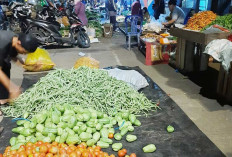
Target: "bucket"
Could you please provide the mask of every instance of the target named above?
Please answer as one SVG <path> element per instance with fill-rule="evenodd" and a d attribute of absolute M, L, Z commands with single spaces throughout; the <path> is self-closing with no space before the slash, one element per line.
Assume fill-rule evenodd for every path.
<path fill-rule="evenodd" d="M 113 25 L 111 24 L 104 24 L 104 37 L 107 38 L 111 38 L 113 34 Z"/>

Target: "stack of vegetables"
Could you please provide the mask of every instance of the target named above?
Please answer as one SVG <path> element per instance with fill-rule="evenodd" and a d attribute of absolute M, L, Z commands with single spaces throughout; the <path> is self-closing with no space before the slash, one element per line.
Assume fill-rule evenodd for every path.
<path fill-rule="evenodd" d="M 90 11 L 86 11 L 86 15 L 88 19 L 88 27 L 90 28 L 94 28 L 95 30 L 96 37 L 102 37 L 103 33 L 103 29 L 102 26 L 99 21 L 100 15 L 99 15 L 96 13 Z"/>
<path fill-rule="evenodd" d="M 99 69 L 93 69 L 86 67 L 81 67 L 77 69 L 66 70 L 60 69 L 49 72 L 46 76 L 42 78 L 35 84 L 31 88 L 27 90 L 16 99 L 11 105 L 5 106 L 1 106 L 1 110 L 4 112 L 5 116 L 14 117 L 22 117 L 24 112 L 30 113 L 29 114 L 30 119 L 34 115 L 44 110 L 48 110 L 52 107 L 57 104 L 63 105 L 67 104 L 78 105 L 84 107 L 91 107 L 98 111 L 105 113 L 111 116 L 120 111 L 127 110 L 131 113 L 140 114 L 146 114 L 150 111 L 154 111 L 158 108 L 157 104 L 146 98 L 143 93 L 140 93 L 132 88 L 124 82 L 116 79 L 109 76 L 107 71 Z"/>
<path fill-rule="evenodd" d="M 17 121 L 18 127 L 11 130 L 15 133 L 21 134 L 17 137 L 12 137 L 10 141 L 11 146 L 17 149 L 21 145 L 27 142 L 34 142 L 38 141 L 49 142 L 54 142 L 72 144 L 79 144 L 86 141 L 88 146 L 92 146 L 97 143 L 101 148 L 107 148 L 114 142 L 108 138 L 109 134 L 114 134 L 115 132 L 114 125 L 118 124 L 119 129 L 120 133 L 115 134 L 115 139 L 119 140 L 129 131 L 134 131 L 133 125 L 140 126 L 141 124 L 134 114 L 131 114 L 127 111 L 116 113 L 115 117 L 110 117 L 107 115 L 93 109 L 85 109 L 79 106 L 70 105 L 60 106 L 62 105 L 57 105 L 48 111 L 44 111 L 32 117 L 29 121 L 25 120 L 21 120 Z M 127 140 L 131 142 L 137 139 L 136 136 L 128 135 Z"/>
<path fill-rule="evenodd" d="M 204 12 L 200 12 L 193 15 L 188 21 L 185 27 L 187 29 L 195 30 L 199 31 L 203 29 L 205 27 L 213 22 L 216 18 L 216 14 L 211 11 L 202 11 Z"/>
<path fill-rule="evenodd" d="M 54 143 L 45 143 L 41 141 L 39 141 L 35 143 L 28 142 L 28 143 L 24 145 L 22 145 L 17 149 L 11 149 L 14 148 L 10 146 L 6 148 L 3 157 L 17 156 L 22 157 L 114 157 L 116 156 L 112 154 L 110 155 L 107 153 L 102 151 L 100 147 L 98 146 L 87 147 L 86 143 L 82 143 L 76 146 L 77 145 L 69 145 L 62 143 L 52 142 Z"/>
<path fill-rule="evenodd" d="M 232 14 L 226 14 L 228 15 L 221 16 L 217 16 L 216 20 L 211 23 L 204 28 L 204 30 L 213 25 L 218 25 L 223 27 L 231 31 L 232 29 Z"/>
<path fill-rule="evenodd" d="M 95 33 L 96 37 L 102 37 L 103 35 L 103 30 L 102 25 L 98 22 L 100 21 L 95 20 L 97 21 L 94 20 L 93 21 L 89 21 L 88 23 L 88 27 L 90 28 L 94 28 L 95 29 Z"/>

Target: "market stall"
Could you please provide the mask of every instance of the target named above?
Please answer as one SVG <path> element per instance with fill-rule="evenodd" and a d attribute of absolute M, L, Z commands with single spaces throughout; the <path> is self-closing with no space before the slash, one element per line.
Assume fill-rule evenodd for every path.
<path fill-rule="evenodd" d="M 175 51 L 176 47 L 176 38 L 166 33 L 160 34 L 150 31 L 144 31 L 143 34 L 140 38 L 139 50 L 144 54 L 146 59 L 145 63 L 146 65 L 161 64 L 167 64 L 169 63 L 170 53 Z"/>
<path fill-rule="evenodd" d="M 207 69 L 209 57 L 203 53 L 208 43 L 216 39 L 227 39 L 230 33 L 231 27 L 229 23 L 232 21 L 231 15 L 220 16 L 216 16 L 212 11 L 203 11 L 205 12 L 200 12 L 191 17 L 186 26 L 182 28 L 170 28 L 170 34 L 174 36 L 178 37 L 177 44 L 177 48 L 175 60 L 175 66 L 180 70 L 187 72 L 199 71 L 203 71 Z"/>
<path fill-rule="evenodd" d="M 140 68 L 136 67 L 132 68 L 128 67 L 116 67 L 125 70 L 135 70 L 144 76 L 150 85 L 140 90 L 150 100 L 148 101 L 143 98 L 145 102 L 149 103 L 149 101 L 155 101 L 159 100 L 158 106 L 162 109 L 158 109 L 155 111 L 149 111 L 147 116 L 141 113 L 140 116 L 136 116 L 136 122 L 133 123 L 134 129 L 132 129 L 132 125 L 128 126 L 127 134 L 120 138 L 119 138 L 117 133 L 122 133 L 123 129 L 119 131 L 117 123 L 112 129 L 109 129 L 115 133 L 113 139 L 101 139 L 97 145 L 102 145 L 103 151 L 112 154 L 117 154 L 118 149 L 125 148 L 128 154 L 135 153 L 138 157 L 171 156 L 213 156 L 225 156 L 196 126 L 167 94 L 162 91 L 159 86 L 148 77 Z M 26 94 L 29 92 L 33 92 L 33 88 L 38 87 L 38 89 L 43 90 L 40 86 L 45 79 L 51 77 L 52 73 L 63 75 L 61 70 L 57 73 L 56 71 L 48 73 L 45 77 L 42 77 L 46 74 L 24 75 L 23 87 L 33 87 Z M 1 123 L 5 128 L 5 129 L 0 138 L 0 153 L 4 151 L 5 147 L 9 145 L 8 141 L 14 136 L 19 138 L 18 134 L 14 134 L 10 131 L 16 126 L 15 122 L 11 122 L 12 118 L 4 118 Z M 89 129 L 85 133 L 86 136 L 80 134 L 78 139 L 76 133 L 73 139 L 68 138 L 66 142 L 71 142 L 78 140 L 79 138 L 83 141 L 87 140 L 91 127 L 88 127 Z M 73 112 L 77 113 L 81 111 L 81 107 L 76 110 L 71 110 L 63 112 L 70 118 L 73 119 L 70 115 L 74 114 Z M 91 95 L 87 89 L 94 82 L 88 81 L 89 86 L 86 84 L 85 90 L 80 98 L 87 96 L 86 92 Z M 60 101 L 60 104 L 67 101 L 68 99 L 73 102 L 76 101 L 74 97 L 70 95 L 71 97 L 66 96 L 66 100 Z M 43 111 L 38 118 L 42 122 L 38 124 L 43 125 Z M 87 126 L 93 125 L 92 127 L 100 127 L 100 125 L 90 124 L 87 120 Z M 75 71 L 73 70 L 65 70 L 66 75 Z M 23 114 L 16 111 L 16 110 L 12 110 L 11 114 Z M 77 132 L 82 131 L 77 128 L 67 131 L 70 133 L 77 129 Z M 58 83 L 55 78 L 51 81 L 60 84 L 66 83 L 59 82 Z M 104 134 L 100 131 L 100 136 L 108 136 L 108 133 Z M 86 74 L 90 77 L 95 74 L 90 72 Z M 109 107 L 104 109 L 109 111 L 108 113 L 112 112 Z M 22 125 L 21 121 L 17 121 L 17 125 Z M 156 144 L 148 147 L 143 147 L 149 144 Z M 136 113 L 141 109 L 136 109 L 138 106 L 135 106 Z M 97 120 L 101 121 L 98 114 L 97 115 Z M 104 144 L 102 144 L 102 140 L 107 140 Z M 132 90 L 127 87 L 123 90 Z M 41 104 L 35 108 L 38 109 L 40 105 L 47 107 Z M 132 134 L 136 136 L 128 136 L 128 134 Z M 80 116 L 77 123 L 80 123 Z M 52 87 L 57 87 L 54 83 Z M 49 101 L 44 102 L 44 104 L 49 103 Z M 105 69 L 110 69 L 113 67 L 109 67 Z M 101 97 L 101 93 L 99 92 L 99 97 Z M 123 97 L 123 93 L 121 93 L 121 98 Z M 87 118 L 86 114 L 85 116 L 81 118 Z M 69 126 L 74 124 L 68 123 Z M 48 133 L 49 139 L 51 134 Z M 69 78 L 70 82 L 73 78 Z M 120 116 L 128 116 L 126 114 Z M 118 142 L 120 144 L 113 145 Z M 146 152 L 154 152 L 152 153 L 144 153 Z M 148 107 L 148 104 L 143 107 Z M 15 141 L 11 140 L 12 144 Z M 118 82 L 121 87 L 122 84 Z M 29 118 L 32 122 L 34 120 Z M 23 122 L 30 124 L 30 122 Z M 40 130 L 41 127 L 36 128 Z M 54 133 L 55 135 L 61 133 Z M 86 143 L 89 145 L 90 141 Z M 67 91 L 63 94 L 66 95 Z M 105 86 L 105 90 L 108 90 Z M 120 97 L 116 98 L 120 100 Z M 87 102 L 83 102 L 84 105 Z M 28 110 L 26 107 L 24 110 Z M 53 112 L 59 112 L 54 110 Z M 54 114 L 54 120 L 56 119 Z M 106 114 L 104 118 L 107 118 Z M 15 129 L 14 132 L 18 132 Z M 129 119 L 133 121 L 130 117 Z M 119 124 L 120 129 L 121 124 Z M 96 138 L 94 134 L 94 139 Z M 100 75 L 100 77 L 104 77 Z M 85 123 L 85 121 L 81 124 Z"/>

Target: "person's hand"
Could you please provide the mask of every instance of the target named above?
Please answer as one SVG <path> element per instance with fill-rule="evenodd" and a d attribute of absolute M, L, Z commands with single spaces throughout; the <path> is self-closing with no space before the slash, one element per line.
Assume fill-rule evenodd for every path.
<path fill-rule="evenodd" d="M 15 86 L 15 87 L 12 88 L 9 93 L 9 102 L 11 102 L 19 96 L 22 92 L 20 87 Z"/>
<path fill-rule="evenodd" d="M 163 22 L 162 25 L 167 26 L 169 24 L 167 22 Z"/>

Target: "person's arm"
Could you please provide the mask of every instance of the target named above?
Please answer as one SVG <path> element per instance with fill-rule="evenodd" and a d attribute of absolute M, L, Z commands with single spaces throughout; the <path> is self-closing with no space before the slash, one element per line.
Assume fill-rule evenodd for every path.
<path fill-rule="evenodd" d="M 17 86 L 12 82 L 10 80 L 2 70 L 1 66 L 0 69 L 0 83 L 8 90 L 10 95 L 9 96 L 10 101 L 12 99 L 13 99 L 17 98 L 21 93 L 21 91 L 19 87 Z"/>
<path fill-rule="evenodd" d="M 171 13 L 172 15 L 171 14 L 172 18 L 171 16 L 172 19 L 167 22 L 161 24 L 166 25 L 170 25 L 174 24 L 177 19 L 178 19 L 178 13 L 175 11 L 174 11 Z"/>
<path fill-rule="evenodd" d="M 176 19 L 173 19 L 167 22 L 161 23 L 164 25 L 173 25 L 171 24 L 175 23 Z"/>

